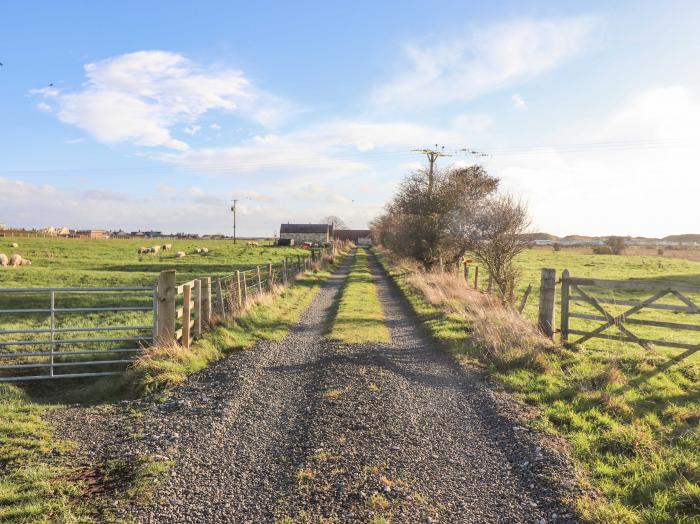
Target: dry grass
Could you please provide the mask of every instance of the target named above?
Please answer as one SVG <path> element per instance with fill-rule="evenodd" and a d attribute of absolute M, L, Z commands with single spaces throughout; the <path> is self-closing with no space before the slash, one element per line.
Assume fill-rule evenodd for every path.
<path fill-rule="evenodd" d="M 422 272 L 413 267 L 407 278 L 408 284 L 432 305 L 451 315 L 457 315 L 467 320 L 471 326 L 471 341 L 478 354 L 480 360 L 495 365 L 500 369 L 506 369 L 515 366 L 544 371 L 548 370 L 548 360 L 543 352 L 556 350 L 553 342 L 540 334 L 536 327 L 508 305 L 504 305 L 496 297 L 468 288 L 460 274 L 443 272 Z"/>

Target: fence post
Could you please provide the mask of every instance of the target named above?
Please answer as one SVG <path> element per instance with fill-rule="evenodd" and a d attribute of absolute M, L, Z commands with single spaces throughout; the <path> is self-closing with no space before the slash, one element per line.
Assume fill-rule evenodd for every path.
<path fill-rule="evenodd" d="M 272 291 L 274 283 L 273 280 L 273 267 L 272 262 L 268 263 L 268 291 Z"/>
<path fill-rule="evenodd" d="M 209 324 L 211 320 L 211 277 L 206 277 L 202 279 L 202 313 L 203 319 L 206 324 Z"/>
<path fill-rule="evenodd" d="M 478 290 L 478 282 L 479 270 L 479 266 L 475 266 L 474 279 L 474 289 Z"/>
<path fill-rule="evenodd" d="M 183 347 L 188 348 L 190 347 L 191 335 L 190 329 L 191 315 L 191 300 L 192 284 L 188 283 L 183 286 L 183 303 L 182 326 L 182 343 Z"/>
<path fill-rule="evenodd" d="M 244 292 L 244 303 L 247 307 L 248 301 L 248 292 L 245 272 L 244 270 L 241 274 L 242 283 Z"/>
<path fill-rule="evenodd" d="M 194 309 L 195 307 L 194 316 L 195 323 L 194 326 L 194 337 L 201 337 L 202 331 L 202 283 L 201 279 L 194 279 Z"/>
<path fill-rule="evenodd" d="M 553 338 L 554 333 L 555 311 L 554 307 L 555 303 L 556 287 L 556 269 L 543 268 L 541 274 L 538 323 L 539 330 L 549 338 Z"/>
<path fill-rule="evenodd" d="M 176 270 L 163 270 L 159 275 L 157 289 L 157 312 L 156 317 L 157 333 L 155 342 L 165 344 L 174 342 L 175 338 L 176 314 L 176 296 L 177 292 L 176 283 Z"/>
<path fill-rule="evenodd" d="M 468 284 L 469 282 L 469 266 L 467 262 L 464 262 L 464 278 L 466 283 Z"/>
<path fill-rule="evenodd" d="M 260 266 L 256 266 L 257 273 L 258 287 L 258 295 L 261 295 L 262 293 L 262 284 L 261 275 Z"/>
<path fill-rule="evenodd" d="M 519 312 L 522 313 L 524 309 L 527 302 L 529 296 L 532 290 L 532 284 L 530 283 L 526 289 L 521 300 L 520 305 L 518 309 Z"/>
<path fill-rule="evenodd" d="M 221 278 L 217 278 L 217 288 L 218 298 L 221 316 L 222 319 L 226 317 L 225 303 L 224 300 L 223 291 L 221 283 Z"/>
<path fill-rule="evenodd" d="M 284 257 L 283 262 L 283 281 L 285 285 L 286 285 L 288 281 L 287 268 L 288 264 L 287 263 L 287 257 Z"/>
<path fill-rule="evenodd" d="M 236 272 L 237 300 L 239 309 L 243 308 L 242 307 L 242 296 L 241 277 L 240 272 L 238 269 Z"/>
<path fill-rule="evenodd" d="M 491 293 L 492 291 L 493 282 L 493 278 L 491 273 L 490 272 L 488 276 L 487 287 L 487 293 Z"/>
<path fill-rule="evenodd" d="M 562 283 L 561 290 L 561 309 L 560 332 L 560 339 L 562 343 L 567 343 L 569 330 L 569 298 L 570 288 L 569 279 L 570 273 L 568 269 L 564 269 L 561 279 Z"/>

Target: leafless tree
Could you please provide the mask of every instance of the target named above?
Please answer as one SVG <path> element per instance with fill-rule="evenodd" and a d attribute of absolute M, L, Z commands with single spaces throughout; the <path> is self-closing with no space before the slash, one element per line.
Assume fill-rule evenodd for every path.
<path fill-rule="evenodd" d="M 531 224 L 525 203 L 507 194 L 500 194 L 487 200 L 481 204 L 472 226 L 467 245 L 468 249 L 485 267 L 491 276 L 501 296 L 505 299 L 517 279 L 518 271 L 514 263 L 516 257 L 532 244 L 530 229 Z"/>
<path fill-rule="evenodd" d="M 338 230 L 348 229 L 345 222 L 338 216 L 334 216 L 330 215 L 332 216 L 327 216 L 321 219 L 321 223 L 332 225 L 334 229 L 340 229 Z"/>

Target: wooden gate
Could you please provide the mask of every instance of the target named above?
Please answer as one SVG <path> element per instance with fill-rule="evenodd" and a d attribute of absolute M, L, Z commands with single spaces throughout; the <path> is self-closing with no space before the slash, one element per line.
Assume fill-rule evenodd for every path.
<path fill-rule="evenodd" d="M 677 314 L 681 316 L 700 314 L 700 288 L 660 281 L 622 281 L 575 277 L 570 276 L 568 270 L 563 271 L 561 281 L 561 319 L 560 332 L 562 342 L 581 344 L 593 338 L 602 338 L 638 344 L 649 350 L 653 345 L 685 349 L 695 351 L 700 349 L 699 342 L 652 339 L 640 336 L 631 331 L 627 326 L 644 326 L 684 332 L 700 332 L 700 323 L 685 323 L 637 317 L 644 310 L 660 310 Z M 573 329 L 569 326 L 571 318 L 602 323 L 596 327 L 589 329 Z M 595 310 L 594 314 L 571 310 L 577 303 L 589 306 Z M 621 306 L 628 308 L 618 312 L 612 312 L 612 307 L 619 310 Z M 569 340 L 570 335 L 580 335 L 576 340 Z M 597 296 L 606 290 L 611 296 Z M 698 339 L 697 335 L 693 337 L 688 333 L 688 338 Z M 615 333 L 606 332 L 614 327 Z M 622 295 L 619 299 L 615 293 Z"/>

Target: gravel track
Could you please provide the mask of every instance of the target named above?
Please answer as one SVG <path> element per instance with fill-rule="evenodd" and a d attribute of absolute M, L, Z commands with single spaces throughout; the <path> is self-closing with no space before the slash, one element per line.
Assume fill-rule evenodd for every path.
<path fill-rule="evenodd" d="M 565 456 L 537 434 L 518 425 L 523 408 L 491 384 L 480 372 L 461 367 L 424 334 L 396 289 L 370 255 L 369 259 L 392 338 L 391 344 L 350 346 L 326 340 L 323 336 L 353 257 L 327 281 L 298 323 L 281 343 L 261 342 L 251 351 L 237 352 L 217 362 L 176 389 L 165 403 L 131 402 L 100 409 L 70 408 L 51 415 L 60 435 L 78 440 L 87 430 L 95 437 L 76 452 L 75 460 L 93 464 L 114 456 L 145 454 L 173 458 L 177 463 L 148 506 L 117 507 L 118 516 L 144 522 L 276 522 L 288 517 L 294 522 L 382 522 L 381 516 L 392 522 L 575 522 L 574 512 L 561 501 L 578 493 L 573 468 Z M 138 419 L 123 414 L 137 407 L 146 413 Z"/>

